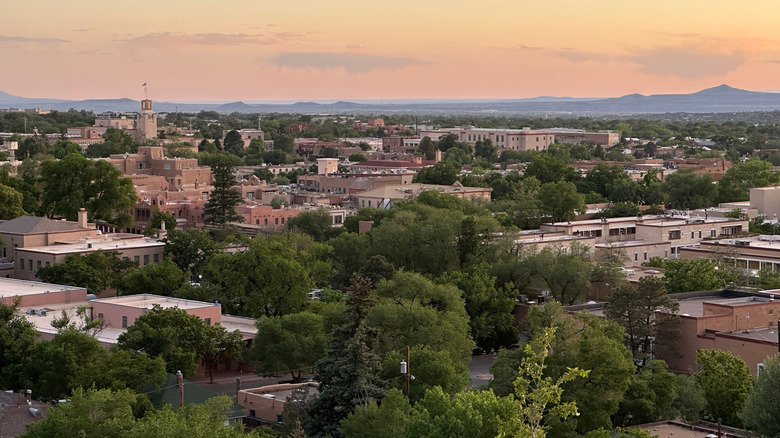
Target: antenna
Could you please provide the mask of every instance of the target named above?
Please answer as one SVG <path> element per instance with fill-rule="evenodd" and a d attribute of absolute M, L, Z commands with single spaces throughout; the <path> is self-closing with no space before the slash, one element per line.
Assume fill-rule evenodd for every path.
<path fill-rule="evenodd" d="M 142 86 L 144 89 L 145 100 L 146 99 L 148 99 L 147 84 L 145 81 L 142 85 Z"/>

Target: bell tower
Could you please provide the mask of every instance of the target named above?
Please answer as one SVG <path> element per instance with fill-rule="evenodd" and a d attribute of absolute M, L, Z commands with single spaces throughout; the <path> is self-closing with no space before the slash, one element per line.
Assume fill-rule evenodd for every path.
<path fill-rule="evenodd" d="M 152 101 L 148 99 L 141 100 L 141 111 L 137 116 L 137 127 L 140 139 L 147 140 L 157 138 L 157 116 L 152 107 Z"/>

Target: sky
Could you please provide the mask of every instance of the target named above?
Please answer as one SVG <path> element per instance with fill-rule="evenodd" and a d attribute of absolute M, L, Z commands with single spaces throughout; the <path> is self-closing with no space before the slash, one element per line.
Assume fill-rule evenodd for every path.
<path fill-rule="evenodd" d="M 630 94 L 688 93 L 723 84 L 756 91 L 780 90 L 780 33 L 776 21 L 780 14 L 780 2 L 773 0 L 617 0 L 477 0 L 396 0 L 390 3 L 366 0 L 172 0 L 113 2 L 90 0 L 29 0 L 4 2 L 0 41 L 0 90 L 17 96 L 71 99 L 144 97 L 143 82 L 151 99 L 159 101 L 241 101 L 360 99 L 506 99 L 542 96 L 609 97 Z"/>

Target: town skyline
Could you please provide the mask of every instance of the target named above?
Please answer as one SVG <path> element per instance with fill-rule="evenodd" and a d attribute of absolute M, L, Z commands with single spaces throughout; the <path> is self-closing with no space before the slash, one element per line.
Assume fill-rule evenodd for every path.
<path fill-rule="evenodd" d="M 34 2 L 7 5 L 8 16 L 15 17 L 0 33 L 0 54 L 15 66 L 4 70 L 1 90 L 17 96 L 64 99 L 144 97 L 143 83 L 149 84 L 149 97 L 159 101 L 254 101 L 356 99 L 505 99 L 543 96 L 614 97 L 632 93 L 651 94 L 688 93 L 724 83 L 743 90 L 768 91 L 780 89 L 775 79 L 780 71 L 780 39 L 776 39 L 772 19 L 780 10 L 780 4 L 757 0 L 738 5 L 723 1 L 706 3 L 661 1 L 637 6 L 607 0 L 596 5 L 565 0 L 543 4 L 491 2 L 474 9 L 468 2 L 399 2 L 390 10 L 379 10 L 369 4 L 343 0 L 323 4 L 312 2 L 261 3 L 236 1 L 222 8 L 174 0 L 161 4 L 144 1 L 108 8 L 92 0 L 80 0 L 65 5 Z"/>

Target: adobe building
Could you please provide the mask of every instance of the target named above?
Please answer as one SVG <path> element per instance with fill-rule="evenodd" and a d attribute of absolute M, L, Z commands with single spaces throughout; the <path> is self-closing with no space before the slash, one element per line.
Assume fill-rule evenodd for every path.
<path fill-rule="evenodd" d="M 211 168 L 198 166 L 197 159 L 183 158 L 169 158 L 164 155 L 164 148 L 157 146 L 143 146 L 138 148 L 138 154 L 112 154 L 107 160 L 128 176 L 136 174 L 163 176 L 168 183 L 168 189 L 174 191 L 183 190 L 198 187 L 208 186 L 212 184 Z"/>
<path fill-rule="evenodd" d="M 0 303 L 11 306 L 17 298 L 21 300 L 20 309 L 24 311 L 29 308 L 44 308 L 52 305 L 82 302 L 87 301 L 87 290 L 81 287 L 69 286 L 16 279 L 6 278 L 0 278 Z"/>
<path fill-rule="evenodd" d="M 87 223 L 87 213 L 83 209 L 79 212 L 78 221 L 58 221 L 42 217 L 26 216 L 21 216 L 11 220 L 0 221 L 0 266 L 0 277 L 17 278 L 17 269 L 16 262 L 18 258 L 17 252 L 28 248 L 45 246 L 68 242 L 74 242 L 82 239 L 97 238 L 100 234 L 95 225 Z"/>
<path fill-rule="evenodd" d="M 395 185 L 406 185 L 411 184 L 414 176 L 414 173 L 381 174 L 337 173 L 333 173 L 328 175 L 302 175 L 298 177 L 298 189 L 311 192 L 333 194 L 354 194 L 386 186 Z"/>
<path fill-rule="evenodd" d="M 65 262 L 68 256 L 74 254 L 85 255 L 99 250 L 108 251 L 117 251 L 122 259 L 131 260 L 138 266 L 145 266 L 151 263 L 157 263 L 163 258 L 165 242 L 135 234 L 106 234 L 90 238 L 86 238 L 71 242 L 57 242 L 51 245 L 15 248 L 15 263 L 13 277 L 26 280 L 35 280 L 37 270 L 43 267 Z"/>
<path fill-rule="evenodd" d="M 97 299 L 89 301 L 92 319 L 101 319 L 107 328 L 118 328 L 125 329 L 134 323 L 136 319 L 151 310 L 155 305 L 164 309 L 169 308 L 178 308 L 184 310 L 189 314 L 197 316 L 204 320 L 209 326 L 222 322 L 221 305 L 217 303 L 209 303 L 198 301 L 147 294 L 140 294 Z"/>
<path fill-rule="evenodd" d="M 250 389 L 240 390 L 237 395 L 237 403 L 249 411 L 249 419 L 268 424 L 275 424 L 281 421 L 281 419 L 284 407 L 288 400 L 295 399 L 296 395 L 307 391 L 311 394 L 316 395 L 318 387 L 318 384 L 314 382 L 306 382 L 308 383 L 279 384 Z"/>
<path fill-rule="evenodd" d="M 664 253 L 663 258 L 677 258 L 679 248 L 697 246 L 705 239 L 725 238 L 737 236 L 749 228 L 747 219 L 739 219 L 708 217 L 703 218 L 656 216 L 648 216 L 593 219 L 587 220 L 548 223 L 540 225 L 540 229 L 545 232 L 551 232 L 555 231 L 577 236 L 588 236 L 597 237 L 597 244 L 606 244 L 614 242 L 643 242 L 647 245 L 653 245 L 654 249 L 648 248 L 648 260 L 650 253 L 660 248 L 668 242 L 668 252 Z"/>
<path fill-rule="evenodd" d="M 730 352 L 744 360 L 754 375 L 758 373 L 766 357 L 778 353 L 778 317 L 780 313 L 780 302 L 774 298 L 780 296 L 780 291 L 753 294 L 724 291 L 719 293 L 705 292 L 696 292 L 672 295 L 679 303 L 680 335 L 675 352 L 659 353 L 659 357 L 667 362 L 670 371 L 692 373 L 697 369 L 696 352 L 702 349 L 718 349 Z"/>
<path fill-rule="evenodd" d="M 736 267 L 744 269 L 751 275 L 756 276 L 761 269 L 768 268 L 774 271 L 780 271 L 780 236 L 768 235 L 748 237 L 701 242 L 699 247 L 684 248 L 680 249 L 680 257 L 688 259 L 707 258 L 714 260 L 726 257 L 734 263 Z"/>
<path fill-rule="evenodd" d="M 457 181 L 453 186 L 412 183 L 404 185 L 390 185 L 358 193 L 355 197 L 357 204 L 357 208 L 372 207 L 380 209 L 389 209 L 394 201 L 414 198 L 422 192 L 431 190 L 465 199 L 478 198 L 489 200 L 492 192 L 492 188 L 465 187 Z"/>

